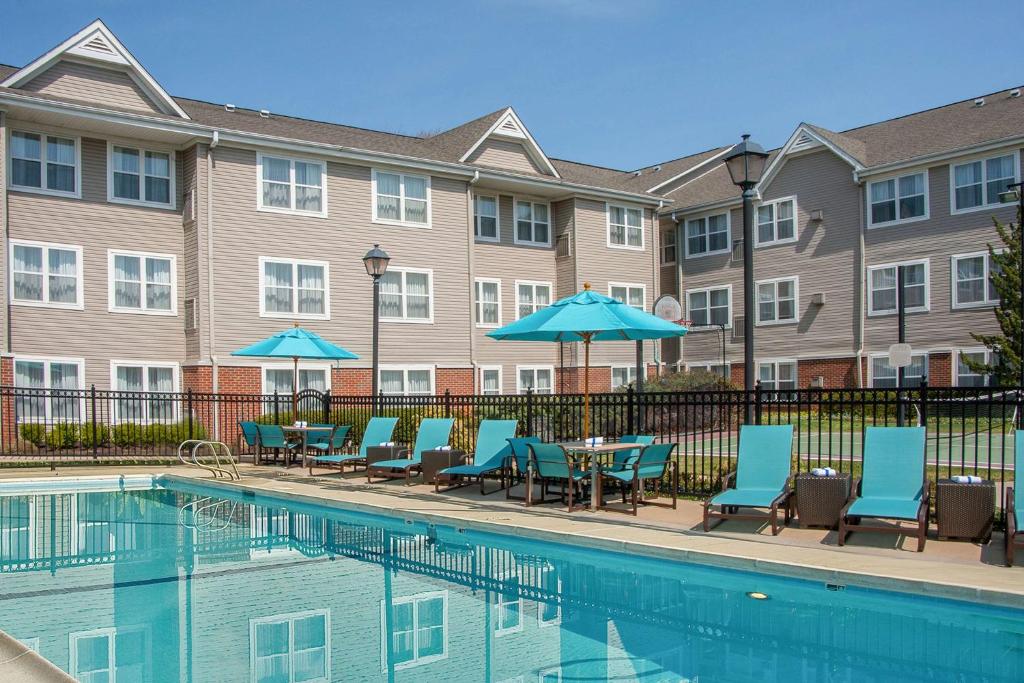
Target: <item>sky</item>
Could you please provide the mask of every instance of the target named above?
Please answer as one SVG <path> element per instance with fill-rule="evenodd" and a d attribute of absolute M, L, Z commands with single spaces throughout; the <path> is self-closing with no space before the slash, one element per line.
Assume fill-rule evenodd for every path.
<path fill-rule="evenodd" d="M 173 95 L 412 135 L 436 133 L 511 104 L 548 156 L 629 170 L 734 142 L 746 131 L 766 148 L 781 146 L 802 120 L 838 131 L 1024 84 L 1024 4 L 1018 2 L 956 1 L 699 2 L 687 0 L 503 0 L 338 1 L 180 0 L 158 3 L 145 0 L 49 1 L 0 0 L 0 62 L 20 67 L 100 17 L 154 77 Z"/>

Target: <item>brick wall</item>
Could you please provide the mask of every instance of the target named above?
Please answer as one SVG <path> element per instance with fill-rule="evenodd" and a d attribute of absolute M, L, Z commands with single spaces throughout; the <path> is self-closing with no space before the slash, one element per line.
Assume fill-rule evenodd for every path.
<path fill-rule="evenodd" d="M 579 367 L 555 368 L 555 383 L 554 387 L 555 393 L 582 393 L 584 386 L 584 369 Z M 611 391 L 611 367 L 596 367 L 589 370 L 589 387 L 591 393 L 605 393 Z"/>
<path fill-rule="evenodd" d="M 210 393 L 213 391 L 212 376 L 212 366 L 206 365 L 199 365 L 195 366 L 184 366 L 181 370 L 181 391 L 186 392 L 190 389 L 196 393 Z"/>
<path fill-rule="evenodd" d="M 331 394 L 342 396 L 353 396 L 370 395 L 372 391 L 372 370 L 368 368 L 333 368 L 331 378 Z"/>
<path fill-rule="evenodd" d="M 928 359 L 928 380 L 929 386 L 944 387 L 951 386 L 953 382 L 953 358 L 951 353 L 931 353 Z"/>
<path fill-rule="evenodd" d="M 0 420 L 5 427 L 3 431 L 3 446 L 10 449 L 18 438 L 15 412 L 15 402 L 12 396 L 7 395 L 0 406 Z M 0 361 L 0 386 L 14 386 L 14 361 L 12 357 L 2 357 Z"/>
<path fill-rule="evenodd" d="M 471 368 L 437 368 L 435 371 L 435 390 L 437 394 L 444 394 L 446 390 L 456 395 L 471 395 L 475 393 L 474 378 L 474 370 Z"/>
<path fill-rule="evenodd" d="M 856 362 L 856 357 L 842 358 L 802 360 L 798 362 L 798 388 L 807 388 L 812 386 L 816 378 L 822 377 L 824 389 L 857 387 Z"/>

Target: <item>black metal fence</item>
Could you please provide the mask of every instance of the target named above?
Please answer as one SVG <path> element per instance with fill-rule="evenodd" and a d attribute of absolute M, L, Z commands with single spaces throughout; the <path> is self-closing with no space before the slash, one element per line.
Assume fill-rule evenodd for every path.
<path fill-rule="evenodd" d="M 591 433 L 613 440 L 630 433 L 653 433 L 659 442 L 677 442 L 683 493 L 706 494 L 719 489 L 722 476 L 733 468 L 738 448 L 738 430 L 749 411 L 755 423 L 795 425 L 794 464 L 798 472 L 821 465 L 857 473 L 863 452 L 863 432 L 870 425 L 924 424 L 928 431 L 928 471 L 933 480 L 955 474 L 975 474 L 997 481 L 1013 480 L 1014 429 L 1021 428 L 1023 392 L 1019 389 L 930 387 L 926 385 L 901 391 L 860 389 L 735 390 L 641 393 L 628 391 L 591 396 Z M 381 396 L 340 396 L 309 390 L 298 395 L 298 415 L 293 414 L 291 395 L 210 394 L 48 390 L 0 387 L 0 464 L 6 461 L 121 460 L 176 457 L 177 444 L 186 439 L 216 438 L 247 454 L 238 425 L 240 421 L 287 424 L 297 420 L 351 425 L 350 437 L 357 443 L 372 414 L 400 417 L 393 440 L 411 444 L 421 417 L 454 417 L 452 445 L 471 451 L 480 422 L 485 419 L 517 419 L 520 435 L 535 435 L 549 442 L 581 439 L 585 404 L 580 394 Z"/>

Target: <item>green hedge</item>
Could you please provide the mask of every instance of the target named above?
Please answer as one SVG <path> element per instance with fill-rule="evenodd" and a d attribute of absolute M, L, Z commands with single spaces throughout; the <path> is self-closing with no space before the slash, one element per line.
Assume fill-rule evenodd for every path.
<path fill-rule="evenodd" d="M 21 439 L 38 447 L 42 447 L 46 445 L 46 428 L 44 424 L 34 423 L 26 423 L 19 426 L 19 432 Z"/>

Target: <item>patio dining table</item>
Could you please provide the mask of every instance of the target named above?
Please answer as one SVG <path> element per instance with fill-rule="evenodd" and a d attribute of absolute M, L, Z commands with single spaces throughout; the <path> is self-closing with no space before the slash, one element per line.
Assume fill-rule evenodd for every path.
<path fill-rule="evenodd" d="M 282 425 L 281 427 L 285 434 L 298 434 L 301 445 L 302 463 L 301 467 L 306 468 L 308 438 L 309 434 L 315 432 L 330 432 L 334 427 L 333 425 L 329 427 L 321 426 L 314 427 L 308 426 Z M 290 458 L 286 462 L 286 468 L 290 468 L 291 464 Z"/>
<path fill-rule="evenodd" d="M 559 444 L 570 454 L 584 456 L 584 467 L 588 460 L 591 473 L 591 496 L 590 511 L 597 511 L 600 506 L 600 498 L 602 494 L 597 485 L 598 474 L 602 458 L 606 459 L 609 454 L 637 449 L 638 445 L 634 443 L 603 443 L 595 445 L 591 445 L 581 441 L 565 442 Z"/>

